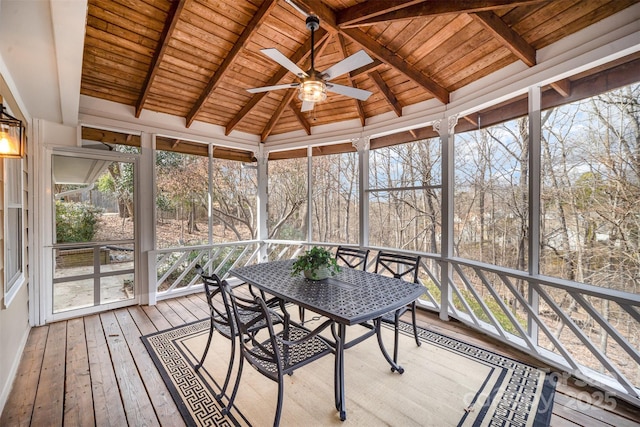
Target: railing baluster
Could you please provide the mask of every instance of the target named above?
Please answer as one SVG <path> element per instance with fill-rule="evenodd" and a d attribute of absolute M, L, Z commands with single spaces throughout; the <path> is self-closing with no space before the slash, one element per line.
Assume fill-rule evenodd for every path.
<path fill-rule="evenodd" d="M 502 338 L 507 339 L 506 335 L 504 330 L 491 311 L 486 305 L 484 301 L 477 293 L 474 287 L 469 281 L 465 275 L 461 274 L 461 267 L 458 265 L 454 265 L 454 267 L 460 276 L 466 287 L 471 293 L 482 309 L 485 314 L 489 319 L 491 323 Z"/>
<path fill-rule="evenodd" d="M 637 397 L 637 393 L 634 389 L 634 387 L 618 369 L 618 368 L 611 364 L 607 357 L 598 349 L 584 333 L 575 323 L 571 318 L 567 316 L 561 308 L 546 294 L 539 295 L 552 307 L 576 336 L 589 350 L 608 371 L 616 375 L 616 380 L 626 389 L 628 393 Z M 579 369 L 582 374 L 586 375 L 583 367 L 579 365 Z M 536 289 L 540 289 L 539 288 L 536 284 Z"/>
<path fill-rule="evenodd" d="M 569 292 L 576 300 L 600 325 L 614 339 L 639 365 L 640 363 L 640 355 L 625 338 L 620 335 L 617 330 L 613 328 L 607 320 L 603 318 L 583 296 L 575 292 Z"/>
<path fill-rule="evenodd" d="M 543 331 L 547 337 L 563 356 L 567 366 L 574 370 L 578 371 L 578 364 L 568 351 L 553 334 L 531 305 L 528 300 L 523 297 L 520 293 L 516 291 L 514 286 L 509 279 L 509 278 L 503 275 L 499 275 L 499 276 L 503 282 L 519 301 L 527 312 L 530 318 L 532 318 Z M 539 346 L 535 346 L 535 353 L 542 356 Z"/>
<path fill-rule="evenodd" d="M 481 270 L 474 268 L 474 270 L 486 287 L 500 307 L 504 313 L 509 319 L 512 325 L 517 329 L 520 334 L 522 339 L 526 342 L 530 350 L 535 352 L 535 347 L 529 336 L 527 334 L 523 329 L 517 320 L 512 314 L 510 310 L 506 306 L 502 300 L 502 297 L 496 292 L 494 287 L 489 282 L 484 274 Z M 514 296 L 519 293 L 515 291 Z"/>
<path fill-rule="evenodd" d="M 453 290 L 456 295 L 467 311 L 466 312 L 473 322 L 479 329 L 483 329 L 483 327 L 480 323 L 480 320 L 468 303 L 466 299 L 459 290 L 455 284 L 453 278 L 449 278 L 449 289 Z M 456 314 L 460 314 L 459 310 L 454 306 L 456 305 L 452 303 L 450 306 L 450 312 L 455 315 Z M 463 276 L 463 282 L 465 281 L 464 278 L 465 276 L 463 270 L 456 270 L 459 276 Z"/>

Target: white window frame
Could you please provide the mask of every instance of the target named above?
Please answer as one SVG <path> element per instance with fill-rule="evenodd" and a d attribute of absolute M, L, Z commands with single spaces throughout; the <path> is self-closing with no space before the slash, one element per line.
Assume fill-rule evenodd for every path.
<path fill-rule="evenodd" d="M 24 272 L 26 251 L 25 236 L 25 226 L 23 168 L 23 159 L 3 159 L 3 180 L 4 184 L 3 207 L 3 255 L 4 289 L 3 308 L 8 308 L 11 303 L 26 281 Z M 11 224 L 9 210 L 18 209 L 18 228 Z M 9 267 L 12 261 L 9 256 L 17 253 L 17 268 L 10 277 Z"/>

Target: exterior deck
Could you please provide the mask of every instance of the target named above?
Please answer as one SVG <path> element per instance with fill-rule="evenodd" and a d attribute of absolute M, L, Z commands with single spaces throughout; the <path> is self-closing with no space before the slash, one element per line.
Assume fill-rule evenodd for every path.
<path fill-rule="evenodd" d="M 154 306 L 133 306 L 103 313 L 54 323 L 32 329 L 22 359 L 17 377 L 0 422 L 0 426 L 27 426 L 56 425 L 84 426 L 89 425 L 153 425 L 180 426 L 184 423 L 165 385 L 140 339 L 140 336 L 208 317 L 208 307 L 202 295 L 194 294 L 188 296 L 160 301 Z M 562 378 L 557 384 L 551 426 L 640 426 L 640 409 L 618 400 L 608 397 L 601 391 L 569 378 Z M 470 328 L 455 320 L 444 322 L 432 313 L 420 309 L 418 316 L 419 325 L 504 355 L 538 366 L 543 366 L 531 357 Z"/>

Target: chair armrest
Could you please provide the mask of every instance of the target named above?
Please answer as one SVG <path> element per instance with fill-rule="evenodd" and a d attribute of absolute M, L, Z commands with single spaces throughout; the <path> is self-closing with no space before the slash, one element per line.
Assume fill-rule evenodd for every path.
<path fill-rule="evenodd" d="M 309 330 L 309 329 L 302 326 L 294 323 L 290 323 L 289 326 L 295 328 L 303 330 L 308 333 L 304 337 L 298 340 L 285 340 L 278 333 L 277 340 L 284 345 L 289 347 L 301 344 L 314 338 L 317 337 L 319 338 L 327 344 L 329 344 L 324 337 L 320 337 L 318 336 L 321 332 L 334 323 L 334 321 L 329 319 L 324 322 L 319 326 L 313 330 Z"/>

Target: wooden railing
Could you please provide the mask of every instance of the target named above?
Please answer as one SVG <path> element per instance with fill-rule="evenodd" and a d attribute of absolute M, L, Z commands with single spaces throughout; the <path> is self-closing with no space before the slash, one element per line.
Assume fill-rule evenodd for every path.
<path fill-rule="evenodd" d="M 419 301 L 421 307 L 438 312 L 442 318 L 452 317 L 509 345 L 528 353 L 561 371 L 602 389 L 604 394 L 593 399 L 606 399 L 608 392 L 640 406 L 640 355 L 639 351 L 640 329 L 640 295 L 540 275 L 534 276 L 524 272 L 460 258 L 443 259 L 439 254 L 418 253 L 422 257 L 420 279 L 425 288 L 425 293 Z M 156 277 L 155 298 L 159 300 L 202 291 L 202 285 L 194 271 L 194 265 L 199 264 L 207 270 L 233 282 L 228 273 L 231 268 L 264 261 L 294 258 L 311 246 L 334 248 L 337 244 L 269 240 L 265 241 L 248 241 L 215 245 L 157 250 L 150 253 L 149 277 Z M 384 248 L 371 247 L 368 269 L 373 270 L 377 251 Z M 442 285 L 442 271 L 448 271 L 446 287 Z"/>

